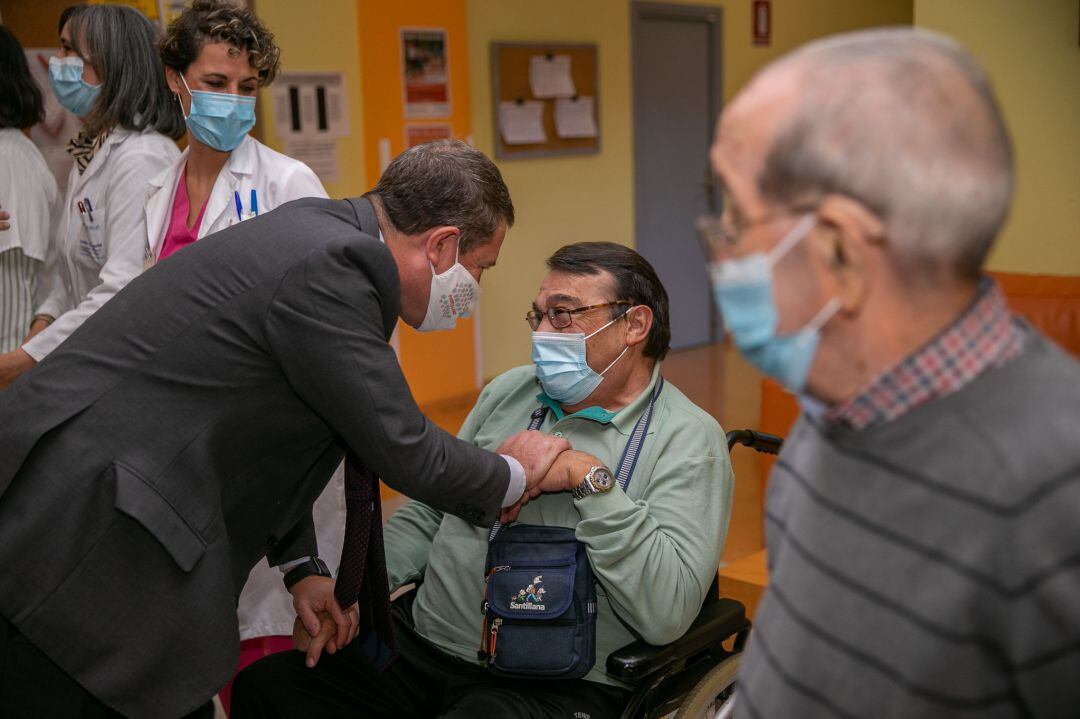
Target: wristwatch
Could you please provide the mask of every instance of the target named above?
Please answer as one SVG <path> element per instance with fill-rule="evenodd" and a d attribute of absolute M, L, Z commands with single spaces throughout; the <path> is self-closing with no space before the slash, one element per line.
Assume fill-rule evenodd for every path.
<path fill-rule="evenodd" d="M 298 565 L 285 574 L 283 581 L 287 590 L 291 590 L 294 585 L 303 579 L 315 575 L 330 578 L 332 578 L 332 574 L 325 562 L 318 557 L 311 557 L 304 562 Z"/>
<path fill-rule="evenodd" d="M 589 495 L 606 492 L 610 490 L 614 485 L 614 479 L 610 470 L 603 466 L 593 466 L 586 475 L 581 483 L 571 491 L 573 499 L 581 499 Z"/>

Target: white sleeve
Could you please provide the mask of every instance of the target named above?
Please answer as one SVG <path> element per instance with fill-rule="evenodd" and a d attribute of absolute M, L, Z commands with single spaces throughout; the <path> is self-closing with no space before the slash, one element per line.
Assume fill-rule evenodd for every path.
<path fill-rule="evenodd" d="M 22 347 L 35 361 L 40 361 L 52 351 L 132 279 L 142 273 L 146 233 L 144 208 L 150 188 L 150 180 L 156 177 L 175 157 L 171 155 L 162 156 L 147 152 L 131 152 L 112 156 L 111 160 L 118 164 L 109 170 L 111 175 L 101 204 L 105 210 L 103 241 L 105 260 L 99 272 L 100 282 L 72 309 L 57 317 L 55 322 L 34 337 Z M 41 310 L 47 312 L 48 300 Z"/>
<path fill-rule="evenodd" d="M 517 459 L 509 455 L 499 455 L 504 458 L 508 465 L 510 470 L 510 480 L 508 484 L 507 491 L 501 506 L 508 507 L 514 504 L 520 499 L 524 492 L 526 485 L 525 471 L 523 467 Z"/>

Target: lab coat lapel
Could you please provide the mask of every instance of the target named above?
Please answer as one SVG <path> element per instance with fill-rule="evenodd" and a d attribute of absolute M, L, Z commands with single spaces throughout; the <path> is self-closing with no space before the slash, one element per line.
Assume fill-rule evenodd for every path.
<path fill-rule="evenodd" d="M 198 239 L 237 223 L 235 193 L 239 191 L 243 210 L 242 217 L 246 219 L 250 210 L 248 197 L 244 191 L 250 192 L 248 188 L 253 171 L 255 148 L 254 141 L 250 136 L 246 136 L 240 145 L 232 151 L 227 162 L 218 176 L 212 189 L 199 231 Z"/>
<path fill-rule="evenodd" d="M 118 127 L 113 129 L 100 148 L 96 151 L 92 160 L 81 175 L 77 171 L 74 173 L 75 183 L 71 191 L 71 197 L 81 200 L 87 195 L 91 201 L 92 205 L 97 205 L 99 198 L 90 196 L 84 192 L 87 185 L 96 175 L 100 173 L 105 165 L 114 145 L 121 143 L 131 132 Z"/>
<path fill-rule="evenodd" d="M 187 159 L 189 150 L 185 149 L 177 162 L 167 168 L 150 182 L 153 189 L 145 207 L 145 213 L 147 237 L 147 261 L 152 264 L 157 261 L 171 215 L 178 179 Z"/>

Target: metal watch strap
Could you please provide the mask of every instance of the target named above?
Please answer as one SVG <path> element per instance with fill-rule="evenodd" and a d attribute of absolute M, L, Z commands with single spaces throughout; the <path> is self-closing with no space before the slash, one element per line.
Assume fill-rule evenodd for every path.
<path fill-rule="evenodd" d="M 285 574 L 283 579 L 286 589 L 289 590 L 298 582 L 310 576 L 319 576 L 332 578 L 332 574 L 324 561 L 318 557 L 310 557 L 309 559 L 295 567 Z"/>
<path fill-rule="evenodd" d="M 603 469 L 611 474 L 610 470 L 602 466 L 593 466 L 583 479 L 582 482 L 571 490 L 572 499 L 579 500 L 587 496 L 601 493 L 607 490 L 597 487 L 593 480 L 593 476 L 597 470 Z M 609 485 L 608 489 L 612 488 Z"/>

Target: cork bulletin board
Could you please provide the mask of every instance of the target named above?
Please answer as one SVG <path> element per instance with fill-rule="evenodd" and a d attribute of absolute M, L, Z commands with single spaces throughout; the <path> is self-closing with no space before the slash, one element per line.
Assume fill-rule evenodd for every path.
<path fill-rule="evenodd" d="M 598 64 L 598 49 L 596 44 L 534 43 L 506 43 L 496 42 L 491 45 L 492 97 L 496 158 L 510 159 L 597 154 L 600 150 L 600 134 Z M 519 144 L 508 144 L 503 131 L 501 107 L 505 103 L 514 103 L 520 107 L 530 103 L 543 103 L 541 121 L 545 141 Z M 570 68 L 569 73 L 573 83 L 574 96 L 556 98 L 535 96 L 530 78 L 530 68 L 536 56 L 552 60 L 569 56 Z M 556 109 L 559 102 L 587 102 L 591 98 L 595 135 L 590 137 L 561 136 L 556 125 Z"/>

